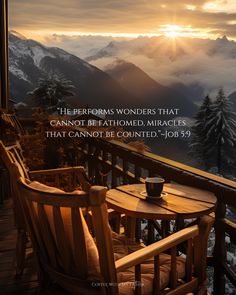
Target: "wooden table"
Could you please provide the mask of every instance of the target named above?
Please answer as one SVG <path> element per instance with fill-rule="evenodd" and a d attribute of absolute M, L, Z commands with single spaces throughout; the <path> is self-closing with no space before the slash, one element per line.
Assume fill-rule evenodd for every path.
<path fill-rule="evenodd" d="M 172 220 L 176 220 L 177 226 L 177 231 L 183 224 L 185 219 L 199 218 L 212 212 L 215 210 L 216 202 L 216 197 L 212 192 L 178 184 L 165 184 L 163 192 L 168 193 L 162 199 L 154 201 L 147 201 L 145 197 L 141 193 L 145 192 L 145 184 L 134 184 L 130 185 L 124 185 L 108 191 L 106 200 L 109 208 L 111 208 L 121 213 L 125 213 L 129 220 L 126 234 L 131 237 L 134 237 L 135 219 L 160 220 L 165 221 Z"/>

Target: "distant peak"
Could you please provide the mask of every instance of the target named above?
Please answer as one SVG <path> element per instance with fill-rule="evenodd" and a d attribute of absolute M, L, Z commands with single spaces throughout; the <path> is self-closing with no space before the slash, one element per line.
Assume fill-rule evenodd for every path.
<path fill-rule="evenodd" d="M 114 42 L 112 40 L 107 46 L 107 48 L 115 48 Z"/>
<path fill-rule="evenodd" d="M 16 37 L 17 37 L 23 40 L 27 40 L 27 38 L 18 32 L 14 30 L 10 30 L 10 34 L 15 36 Z"/>
<path fill-rule="evenodd" d="M 222 36 L 221 38 L 217 38 L 217 40 L 227 42 L 229 41 L 226 35 Z"/>

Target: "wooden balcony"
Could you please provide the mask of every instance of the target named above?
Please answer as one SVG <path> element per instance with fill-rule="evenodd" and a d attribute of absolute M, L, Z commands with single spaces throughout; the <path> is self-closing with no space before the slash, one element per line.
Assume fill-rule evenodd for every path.
<path fill-rule="evenodd" d="M 108 186 L 110 188 L 114 188 L 120 185 L 125 184 L 144 182 L 146 176 L 162 175 L 168 182 L 174 182 L 212 191 L 217 197 L 218 202 L 215 214 L 215 223 L 214 227 L 215 235 L 215 242 L 213 255 L 208 258 L 208 265 L 214 268 L 214 295 L 225 295 L 225 283 L 227 278 L 235 287 L 236 283 L 236 276 L 234 271 L 227 261 L 227 252 L 225 238 L 230 238 L 231 243 L 236 243 L 236 226 L 234 222 L 226 218 L 226 208 L 229 206 L 236 209 L 236 183 L 230 180 L 199 170 L 147 152 L 140 153 L 135 149 L 123 143 L 115 141 L 106 141 L 102 139 L 90 139 L 83 140 L 77 148 L 77 156 L 74 165 L 78 161 L 82 161 L 87 170 L 90 180 L 97 184 Z M 14 254 L 15 233 L 12 221 L 12 217 L 8 206 L 1 209 L 1 224 L 8 223 L 8 230 L 1 230 L 0 235 L 1 242 L 0 251 L 1 257 L 5 257 L 1 266 L 1 272 L 6 274 L 5 269 L 10 270 L 10 266 L 9 261 L 11 261 L 11 269 L 13 269 L 14 259 Z M 12 270 L 10 276 L 4 281 L 6 286 L 12 291 L 8 294 L 20 294 L 12 292 L 18 288 L 34 288 L 29 292 L 34 292 L 37 287 L 37 283 L 33 269 L 31 264 L 22 282 L 14 280 Z M 33 277 L 33 284 L 30 283 Z"/>
<path fill-rule="evenodd" d="M 226 208 L 230 207 L 236 209 L 236 183 L 232 181 L 174 161 L 146 152 L 141 153 L 126 144 L 115 141 L 107 141 L 95 139 L 86 139 L 78 148 L 84 157 L 90 179 L 94 179 L 102 185 L 107 185 L 112 188 L 123 184 L 143 182 L 146 176 L 161 175 L 168 181 L 172 181 L 212 191 L 217 197 L 217 208 L 215 214 L 215 223 L 214 227 L 215 235 L 215 242 L 213 255 L 208 258 L 208 264 L 214 268 L 214 295 L 225 295 L 225 284 L 226 280 L 230 281 L 236 289 L 236 275 L 233 269 L 227 261 L 226 236 L 230 239 L 231 243 L 236 244 L 236 225 L 233 221 L 226 218 Z"/>

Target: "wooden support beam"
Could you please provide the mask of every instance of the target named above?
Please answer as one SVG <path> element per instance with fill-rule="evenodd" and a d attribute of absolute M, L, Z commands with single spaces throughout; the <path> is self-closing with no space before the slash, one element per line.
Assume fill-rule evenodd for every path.
<path fill-rule="evenodd" d="M 1 39 L 0 46 L 0 109 L 2 109 L 6 110 L 8 105 L 9 91 L 8 70 L 8 5 L 7 0 L 0 0 L 0 41 Z"/>

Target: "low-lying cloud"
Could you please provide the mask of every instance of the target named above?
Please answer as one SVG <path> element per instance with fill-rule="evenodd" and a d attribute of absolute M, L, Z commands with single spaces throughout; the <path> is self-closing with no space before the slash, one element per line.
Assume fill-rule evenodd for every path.
<path fill-rule="evenodd" d="M 122 38 L 117 38 L 98 36 L 76 36 L 72 37 L 55 35 L 53 38 L 47 40 L 47 43 L 51 45 L 61 47 L 82 58 L 94 55 L 94 59 L 89 62 L 103 70 L 115 62 L 117 58 L 133 63 L 144 71 L 151 77 L 163 85 L 169 85 L 178 83 L 182 83 L 189 86 L 199 84 L 203 89 L 205 94 L 210 93 L 214 95 L 220 87 L 224 87 L 227 95 L 236 90 L 235 78 L 236 74 L 236 43 L 225 39 L 212 40 L 190 39 L 185 38 L 181 41 L 177 42 L 176 56 L 172 56 L 170 48 L 173 41 L 168 40 L 165 38 L 144 38 L 132 39 L 124 41 Z M 99 57 L 100 53 L 107 50 L 107 56 L 103 57 Z"/>

